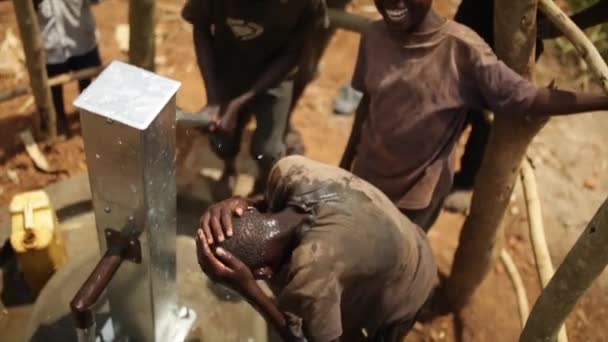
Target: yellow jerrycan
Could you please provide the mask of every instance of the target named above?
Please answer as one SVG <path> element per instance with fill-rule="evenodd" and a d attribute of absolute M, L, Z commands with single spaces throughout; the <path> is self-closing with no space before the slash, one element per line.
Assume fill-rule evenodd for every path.
<path fill-rule="evenodd" d="M 15 252 L 26 282 L 34 293 L 38 294 L 52 275 L 66 261 L 66 251 L 62 240 L 56 215 L 46 192 L 40 190 L 18 194 L 13 197 L 9 206 L 11 218 L 11 244 Z"/>

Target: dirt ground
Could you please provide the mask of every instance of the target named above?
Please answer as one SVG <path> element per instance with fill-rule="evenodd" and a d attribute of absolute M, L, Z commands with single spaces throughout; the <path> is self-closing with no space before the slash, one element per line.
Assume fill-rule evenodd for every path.
<path fill-rule="evenodd" d="M 608 120 L 601 118 L 601 114 L 590 114 L 583 117 L 553 120 L 533 143 L 531 154 L 543 176 L 539 178 L 550 247 L 555 263 L 560 261 L 608 192 L 605 134 L 608 130 Z M 70 83 L 66 92 L 66 103 L 70 113 L 72 134 L 51 146 L 45 147 L 44 151 L 51 164 L 62 172 L 46 174 L 37 170 L 17 139 L 16 133 L 28 127 L 34 110 L 26 96 L 0 104 L 0 204 L 6 205 L 14 194 L 39 187 L 87 171 L 77 115 L 70 102 L 76 95 L 76 86 Z M 349 133 L 353 117 L 332 115 L 332 100 L 338 88 L 350 79 L 358 43 L 358 35 L 341 31 L 334 37 L 328 53 L 322 61 L 320 77 L 309 87 L 294 116 L 295 126 L 302 132 L 309 157 L 332 164 L 338 163 Z M 483 283 L 470 306 L 459 314 L 449 314 L 416 326 L 406 341 L 516 341 L 521 330 L 514 291 L 502 265 L 497 264 Z M 186 110 L 200 109 L 205 103 L 204 91 L 194 58 L 190 29 L 171 8 L 179 8 L 181 1 L 161 1 L 157 33 L 157 72 L 183 82 L 176 101 Z M 607 298 L 604 287 L 598 282 L 578 303 L 567 323 L 570 341 L 608 341 L 608 326 Z M 524 281 L 531 303 L 540 291 L 529 242 L 524 204 L 518 190 L 505 221 L 506 232 L 505 245 L 512 254 Z M 116 25 L 127 23 L 127 0 L 107 0 L 95 8 L 100 40 L 100 49 L 104 63 L 116 59 L 126 60 L 126 54 L 120 50 L 115 38 Z M 448 273 L 464 217 L 444 212 L 429 235 L 442 272 Z M 577 70 L 570 64 L 563 65 L 550 45 L 538 68 L 538 79 L 545 84 L 553 78 L 561 88 L 576 87 Z M 0 1 L 0 42 L 9 30 L 18 33 L 10 1 Z M 180 130 L 178 140 L 181 161 L 190 151 L 195 141 L 203 140 L 196 131 Z M 442 15 L 452 17 L 458 0 L 437 0 L 435 6 Z M 22 84 L 27 80 L 0 76 L 0 91 Z M 369 1 L 356 0 L 352 9 L 360 13 L 372 14 Z M 7 236 L 10 227 L 4 224 L 0 229 L 0 236 Z M 245 161 L 240 168 L 246 171 L 251 163 Z"/>

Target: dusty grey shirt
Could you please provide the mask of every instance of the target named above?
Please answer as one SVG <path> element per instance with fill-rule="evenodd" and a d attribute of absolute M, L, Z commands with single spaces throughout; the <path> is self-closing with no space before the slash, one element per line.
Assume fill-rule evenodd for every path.
<path fill-rule="evenodd" d="M 280 308 L 286 315 L 294 331 L 301 330 L 309 341 L 331 341 L 341 336 L 343 341 L 359 341 L 374 335 L 387 325 L 411 320 L 429 296 L 436 278 L 436 265 L 425 234 L 402 214 L 382 192 L 363 180 L 344 170 L 299 156 L 282 158 L 270 172 L 266 197 L 271 210 L 280 210 L 288 205 L 298 207 L 310 214 L 310 223 L 300 230 L 300 240 L 291 257 L 274 286 Z"/>
<path fill-rule="evenodd" d="M 84 55 L 92 50 L 97 44 L 95 32 L 95 21 L 90 8 L 91 4 L 96 4 L 100 0 L 41 0 L 37 6 L 38 19 L 43 39 L 43 43 L 46 50 L 47 60 L 47 64 L 57 64 L 66 62 L 71 57 Z M 39 1 L 34 1 L 35 5 Z"/>

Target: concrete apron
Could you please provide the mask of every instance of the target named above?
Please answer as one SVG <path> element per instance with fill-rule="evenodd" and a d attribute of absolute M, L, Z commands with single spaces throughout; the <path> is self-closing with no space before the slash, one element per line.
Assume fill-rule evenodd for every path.
<path fill-rule="evenodd" d="M 34 341 L 76 341 L 76 331 L 69 311 L 69 302 L 87 277 L 100 257 L 91 205 L 88 178 L 84 175 L 51 185 L 46 189 L 58 214 L 62 232 L 68 251 L 68 262 L 51 279 L 40 294 L 34 305 L 24 337 Z M 242 342 L 267 341 L 269 335 L 265 321 L 244 301 L 233 292 L 210 282 L 201 271 L 197 263 L 193 236 L 202 210 L 209 204 L 189 186 L 181 190 L 178 199 L 177 278 L 179 302 L 195 310 L 197 319 L 187 341 L 237 341 Z M 19 315 L 19 322 L 9 318 L 14 324 L 5 324 L 5 328 L 23 331 L 11 336 L 20 336 L 24 330 L 24 315 Z M 100 305 L 97 320 L 99 330 L 108 318 L 108 306 Z"/>

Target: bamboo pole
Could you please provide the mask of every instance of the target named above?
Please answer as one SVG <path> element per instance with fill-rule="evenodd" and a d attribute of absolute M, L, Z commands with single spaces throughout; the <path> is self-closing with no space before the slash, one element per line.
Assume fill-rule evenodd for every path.
<path fill-rule="evenodd" d="M 520 338 L 519 342 L 550 342 L 554 341 L 567 316 L 572 310 L 577 301 L 592 284 L 594 280 L 598 277 L 608 264 L 608 254 L 605 249 L 608 244 L 608 198 L 602 205 L 597 212 L 557 270 L 555 274 L 541 294 L 535 304 Z"/>
<path fill-rule="evenodd" d="M 538 131 L 544 126 L 545 119 L 533 120 L 520 115 L 513 115 L 508 117 L 496 115 L 482 164 L 476 180 L 470 213 L 465 222 L 461 233 L 450 276 L 447 283 L 447 296 L 454 310 L 458 310 L 465 306 L 500 254 L 503 235 L 502 220 L 519 173 L 520 166 L 529 144 Z M 496 52 L 499 58 L 520 74 L 532 80 L 536 31 L 536 18 L 537 0 L 495 0 L 495 32 Z"/>
<path fill-rule="evenodd" d="M 576 49 L 579 54 L 585 61 L 606 93 L 608 93 L 608 66 L 594 45 L 580 28 L 571 20 L 569 16 L 565 14 L 553 0 L 539 0 L 539 8 L 556 27 L 566 36 Z"/>
<path fill-rule="evenodd" d="M 40 139 L 44 135 L 51 140 L 55 139 L 57 135 L 56 114 L 48 82 L 48 77 L 46 71 L 46 56 L 37 19 L 33 1 L 25 0 L 13 0 L 13 4 L 25 55 L 27 68 L 30 82 L 39 115 L 34 117 L 34 124 L 33 131 Z"/>
<path fill-rule="evenodd" d="M 153 72 L 155 67 L 154 63 L 155 55 L 155 0 L 130 0 L 129 13 L 130 36 L 129 39 L 129 59 L 130 63 Z"/>
<path fill-rule="evenodd" d="M 517 299 L 521 323 L 522 327 L 524 326 L 526 321 L 529 314 L 529 303 L 527 295 L 522 279 L 512 258 L 505 248 L 501 252 L 500 257 L 511 280 L 515 290 Z"/>
<path fill-rule="evenodd" d="M 533 168 L 529 161 L 525 159 L 522 164 L 521 173 L 521 179 L 527 211 L 531 242 L 540 283 L 542 288 L 545 288 L 554 274 L 554 270 L 545 236 L 544 227 L 542 217 L 542 209 Z M 568 340 L 565 326 L 562 326 L 558 335 L 558 342 L 568 342 Z"/>
<path fill-rule="evenodd" d="M 100 67 L 93 67 L 80 70 L 75 72 L 71 72 L 55 76 L 55 77 L 48 79 L 48 86 L 51 87 L 58 85 L 62 85 L 69 82 L 74 81 L 90 78 L 97 76 L 106 67 L 102 66 Z M 32 92 L 32 87 L 28 85 L 22 86 L 6 91 L 0 92 L 0 102 L 2 102 L 10 100 L 20 96 L 26 95 Z"/>

